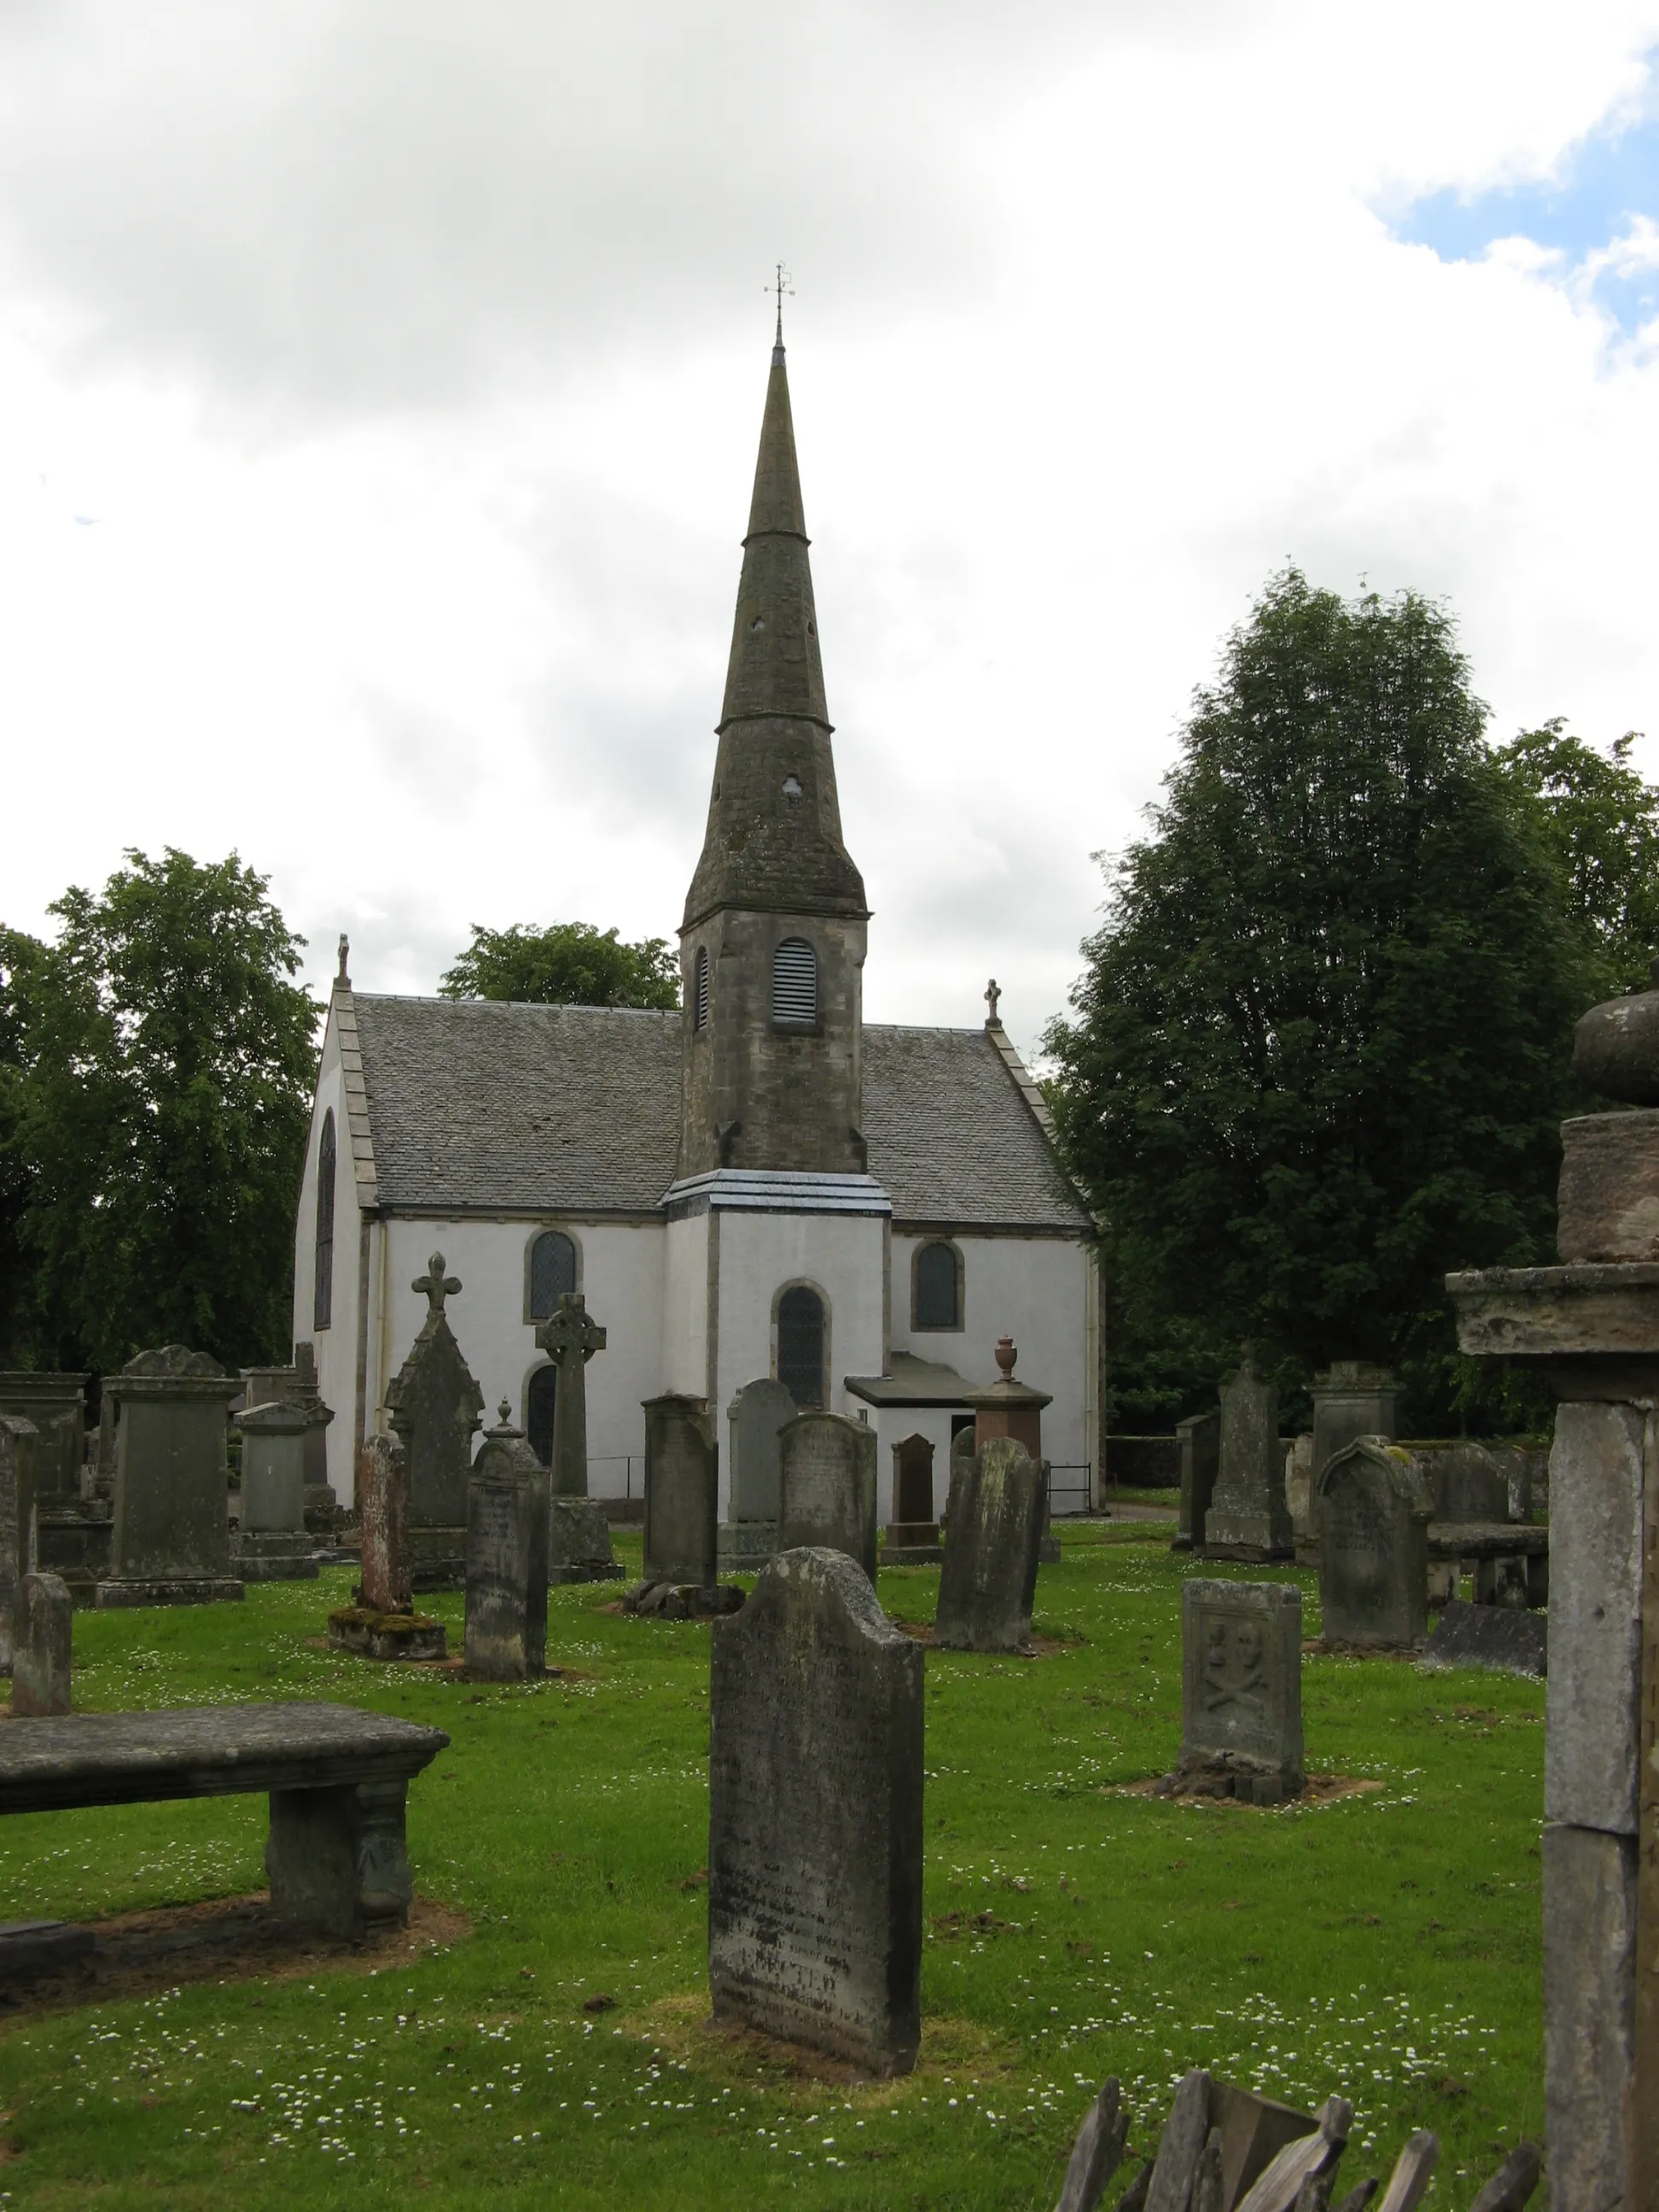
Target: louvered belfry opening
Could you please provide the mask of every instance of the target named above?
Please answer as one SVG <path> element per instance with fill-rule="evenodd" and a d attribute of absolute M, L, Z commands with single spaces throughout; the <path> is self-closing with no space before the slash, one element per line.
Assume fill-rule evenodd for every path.
<path fill-rule="evenodd" d="M 708 957 L 707 947 L 698 949 L 696 959 L 694 975 L 693 1008 L 694 1028 L 701 1030 L 707 1026 L 708 1012 Z"/>
<path fill-rule="evenodd" d="M 334 1115 L 331 1109 L 325 1117 L 319 1148 L 316 1205 L 313 1300 L 313 1328 L 320 1331 L 331 1325 L 332 1269 L 337 1172 L 337 1141 Z"/>
<path fill-rule="evenodd" d="M 574 1292 L 577 1286 L 576 1253 L 571 1239 L 560 1231 L 546 1231 L 537 1237 L 532 1249 L 530 1274 L 530 1313 L 532 1320 L 547 1320 L 554 1315 L 561 1292 Z"/>
<path fill-rule="evenodd" d="M 792 1026 L 811 1026 L 817 1020 L 817 964 L 813 947 L 804 939 L 792 938 L 782 940 L 775 950 L 773 968 L 772 1018 L 775 1024 Z"/>
<path fill-rule="evenodd" d="M 825 1316 L 823 1300 L 811 1288 L 798 1285 L 786 1291 L 779 1301 L 777 1319 L 778 1379 L 789 1392 L 799 1411 L 822 1410 L 824 1401 Z"/>

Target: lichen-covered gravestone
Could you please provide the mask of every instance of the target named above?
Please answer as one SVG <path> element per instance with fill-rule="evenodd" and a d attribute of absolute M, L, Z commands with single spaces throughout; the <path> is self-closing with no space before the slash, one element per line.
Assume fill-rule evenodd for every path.
<path fill-rule="evenodd" d="M 1300 1590 L 1295 1585 L 1238 1583 L 1194 1578 L 1182 1583 L 1182 1742 L 1172 1787 L 1192 1794 L 1234 1796 L 1260 1804 L 1275 1804 L 1300 1794 L 1304 1782 L 1300 1690 L 1302 1619 Z"/>
<path fill-rule="evenodd" d="M 729 1484 L 728 1520 L 719 1531 L 722 1569 L 740 1571 L 757 1571 L 778 1548 L 781 1477 L 780 1432 L 798 1413 L 792 1395 L 781 1382 L 760 1377 L 737 1391 L 728 1409 Z"/>
<path fill-rule="evenodd" d="M 991 1438 L 978 1454 L 953 1458 L 948 1519 L 936 1620 L 935 1642 L 945 1648 L 987 1651 L 1019 1650 L 1030 1644 L 1047 1487 L 1046 1468 L 1032 1461 L 1024 1444 L 1006 1437 Z"/>
<path fill-rule="evenodd" d="M 104 1386 L 119 1402 L 110 1575 L 96 1585 L 95 1603 L 100 1608 L 241 1599 L 244 1583 L 231 1574 L 228 1504 L 227 1411 L 244 1385 L 207 1355 L 174 1346 L 141 1353 Z"/>
<path fill-rule="evenodd" d="M 548 1593 L 548 1475 L 520 1431 L 510 1423 L 510 1402 L 501 1401 L 497 1426 L 487 1431 L 469 1482 L 465 1660 L 469 1675 L 495 1680 L 539 1679 L 544 1670 Z"/>
<path fill-rule="evenodd" d="M 877 1435 L 870 1426 L 834 1413 L 810 1412 L 787 1423 L 779 1432 L 781 1477 L 779 1545 L 781 1551 L 807 1546 L 835 1549 L 856 1561 L 873 1583 L 878 1561 Z"/>
<path fill-rule="evenodd" d="M 252 1405 L 234 1418 L 243 1437 L 240 1526 L 233 1549 L 236 1569 L 246 1580 L 313 1579 L 319 1571 L 305 1525 L 305 1454 L 311 1422 L 307 1411 L 288 1401 Z"/>
<path fill-rule="evenodd" d="M 34 1473 L 37 1432 L 34 1424 L 24 1417 L 0 1413 L 0 1672 L 10 1671 L 13 1621 L 20 1577 L 33 1571 Z"/>
<path fill-rule="evenodd" d="M 1328 1462 L 1319 1479 L 1320 1587 L 1323 1635 L 1330 1643 L 1407 1650 L 1422 1644 L 1428 1632 L 1428 1525 L 1433 1511 L 1432 1485 L 1410 1451 L 1379 1438 L 1364 1437 L 1346 1445 Z"/>
<path fill-rule="evenodd" d="M 1217 1410 L 1177 1423 L 1176 1431 L 1180 1480 L 1177 1533 L 1171 1548 L 1188 1551 L 1204 1543 L 1206 1522 L 1218 1471 L 1221 1413 Z"/>
<path fill-rule="evenodd" d="M 923 1862 L 923 1651 L 883 1615 L 867 1577 L 843 1553 L 815 1547 L 783 1552 L 767 1566 L 742 1613 L 714 1627 L 711 1689 L 708 1875 L 709 1975 L 714 2018 L 811 2046 L 882 2076 L 908 2072 L 919 2050 Z"/>
<path fill-rule="evenodd" d="M 56 1575 L 31 1573 L 21 1577 L 16 1592 L 11 1710 L 15 1717 L 65 1715 L 71 1711 L 72 1600 L 66 1584 Z"/>
<path fill-rule="evenodd" d="M 644 1583 L 710 1588 L 716 1583 L 718 1569 L 718 1452 L 705 1401 L 672 1393 L 645 1402 L 646 1430 Z"/>
<path fill-rule="evenodd" d="M 409 1538 L 409 1491 L 407 1466 L 403 1444 L 395 1437 L 380 1431 L 367 1438 L 357 1457 L 356 1494 L 362 1545 L 359 1601 L 363 1607 L 382 1615 L 410 1610 L 412 1600 L 412 1577 Z"/>
<path fill-rule="evenodd" d="M 1294 1534 L 1285 1495 L 1284 1449 L 1278 1434 L 1277 1390 L 1257 1376 L 1248 1353 L 1240 1369 L 1222 1386 L 1218 1475 L 1205 1522 L 1203 1551 L 1213 1556 L 1261 1561 L 1291 1556 L 1294 1549 Z"/>
<path fill-rule="evenodd" d="M 586 1383 L 586 1364 L 606 1344 L 606 1331 L 587 1314 L 581 1293 L 561 1293 L 555 1315 L 537 1329 L 537 1343 L 553 1358 L 556 1373 L 548 1522 L 548 1576 L 553 1584 L 591 1582 L 619 1577 L 604 1504 L 588 1495 Z"/>
<path fill-rule="evenodd" d="M 35 1486 L 40 1510 L 51 1513 L 73 1510 L 80 1504 L 84 1443 L 84 1393 L 89 1376 L 84 1373 L 30 1370 L 0 1372 L 0 1413 L 31 1421 L 37 1433 Z"/>
<path fill-rule="evenodd" d="M 446 1298 L 460 1294 L 461 1282 L 446 1274 L 444 1255 L 434 1252 L 426 1274 L 411 1284 L 428 1299 L 428 1311 L 402 1369 L 387 1389 L 386 1404 L 390 1425 L 404 1444 L 408 1467 L 410 1541 L 415 1588 L 434 1589 L 464 1584 L 467 1486 L 471 1472 L 472 1437 L 481 1425 L 484 1400 L 450 1327 L 445 1309 Z"/>

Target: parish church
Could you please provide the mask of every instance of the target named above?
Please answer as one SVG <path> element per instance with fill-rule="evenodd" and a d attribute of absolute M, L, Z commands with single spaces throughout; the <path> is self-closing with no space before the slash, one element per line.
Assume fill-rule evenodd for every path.
<path fill-rule="evenodd" d="M 997 1382 L 996 1340 L 1016 1340 L 1020 1380 L 1050 1396 L 1042 1432 L 1058 1510 L 1084 1504 L 1098 1464 L 1102 1325 L 1090 1218 L 1058 1161 L 1043 1102 L 1001 1024 L 993 985 L 987 1023 L 975 1029 L 865 1024 L 861 987 L 870 913 L 863 878 L 843 841 L 781 332 L 772 357 L 706 829 L 681 925 L 682 1009 L 651 1012 L 375 994 L 354 989 L 344 939 L 327 1017 L 296 1224 L 295 1336 L 314 1343 L 333 1490 L 349 1503 L 361 1441 L 386 1424 L 386 1395 L 428 1311 L 415 1282 L 435 1249 L 463 1286 L 445 1310 L 490 1411 L 504 1398 L 544 1460 L 550 1450 L 555 1372 L 535 1339 L 562 1291 L 579 1289 L 609 1340 L 586 1369 L 591 1488 L 605 1498 L 641 1496 L 645 1401 L 671 1390 L 703 1400 L 722 1426 L 736 1393 L 757 1378 L 781 1382 L 799 1409 L 830 1408 L 877 1427 L 882 1520 L 929 1521 L 942 1509 L 951 1436 L 970 1419 L 965 1395 Z M 721 1451 L 721 1518 L 727 1517 L 728 1453 Z"/>

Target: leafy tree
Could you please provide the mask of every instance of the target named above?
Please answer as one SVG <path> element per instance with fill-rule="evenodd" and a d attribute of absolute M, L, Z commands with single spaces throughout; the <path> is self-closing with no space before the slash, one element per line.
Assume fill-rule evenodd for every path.
<path fill-rule="evenodd" d="M 21 1242 L 30 1186 L 28 1164 L 19 1141 L 27 1057 L 27 1040 L 49 956 L 47 946 L 27 934 L 0 927 L 0 1367 L 21 1364 L 33 1353 L 33 1273 Z"/>
<path fill-rule="evenodd" d="M 556 923 L 542 930 L 517 925 L 499 932 L 473 925 L 471 945 L 441 979 L 439 991 L 448 997 L 534 1003 L 673 1009 L 681 1003 L 678 963 L 664 939 L 648 939 L 637 943 L 620 942 L 616 927 L 602 933 L 586 922 Z"/>
<path fill-rule="evenodd" d="M 1568 913 L 1590 957 L 1594 983 L 1585 1004 L 1649 985 L 1649 960 L 1659 951 L 1659 788 L 1648 785 L 1630 763 L 1636 732 L 1614 741 L 1605 755 L 1568 733 L 1558 718 L 1498 749 L 1495 757 L 1506 776 L 1517 807 L 1527 813 L 1563 878 Z"/>
<path fill-rule="evenodd" d="M 1272 580 L 1249 622 L 1229 638 L 1215 685 L 1198 694 L 1164 800 L 1111 875 L 1106 915 L 1073 1000 L 1077 1019 L 1051 1027 L 1058 1119 L 1073 1164 L 1107 1223 L 1117 1419 L 1165 1418 L 1204 1402 L 1246 1340 L 1291 1392 L 1333 1358 L 1369 1358 L 1404 1369 L 1413 1422 L 1502 1417 L 1498 1384 L 1457 1361 L 1442 1279 L 1449 1268 L 1548 1260 L 1571 1021 L 1590 1000 L 1551 854 L 1481 741 L 1483 717 L 1446 611 L 1412 593 L 1345 602 L 1290 569 Z"/>
<path fill-rule="evenodd" d="M 315 1067 L 315 1006 L 293 981 L 301 945 L 266 896 L 266 881 L 231 857 L 204 866 L 169 848 L 158 861 L 132 850 L 99 897 L 73 887 L 50 909 L 63 924 L 58 943 L 41 949 L 23 1028 L 12 1152 L 27 1168 L 20 1241 L 34 1269 L 33 1301 L 43 1350 L 108 1372 L 143 1345 L 180 1340 L 232 1364 L 284 1354 L 290 1342 L 293 1223 Z"/>

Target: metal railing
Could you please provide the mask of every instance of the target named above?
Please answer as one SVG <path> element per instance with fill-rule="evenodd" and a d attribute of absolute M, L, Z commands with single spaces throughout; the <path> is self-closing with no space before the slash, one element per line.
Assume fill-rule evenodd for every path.
<path fill-rule="evenodd" d="M 1076 1517 L 1090 1513 L 1092 1504 L 1092 1463 L 1051 1463 L 1049 1467 L 1050 1517 Z M 1068 1475 L 1077 1477 L 1077 1480 L 1066 1482 L 1056 1479 Z M 1063 1504 L 1061 1499 L 1070 1499 L 1076 1502 Z"/>

